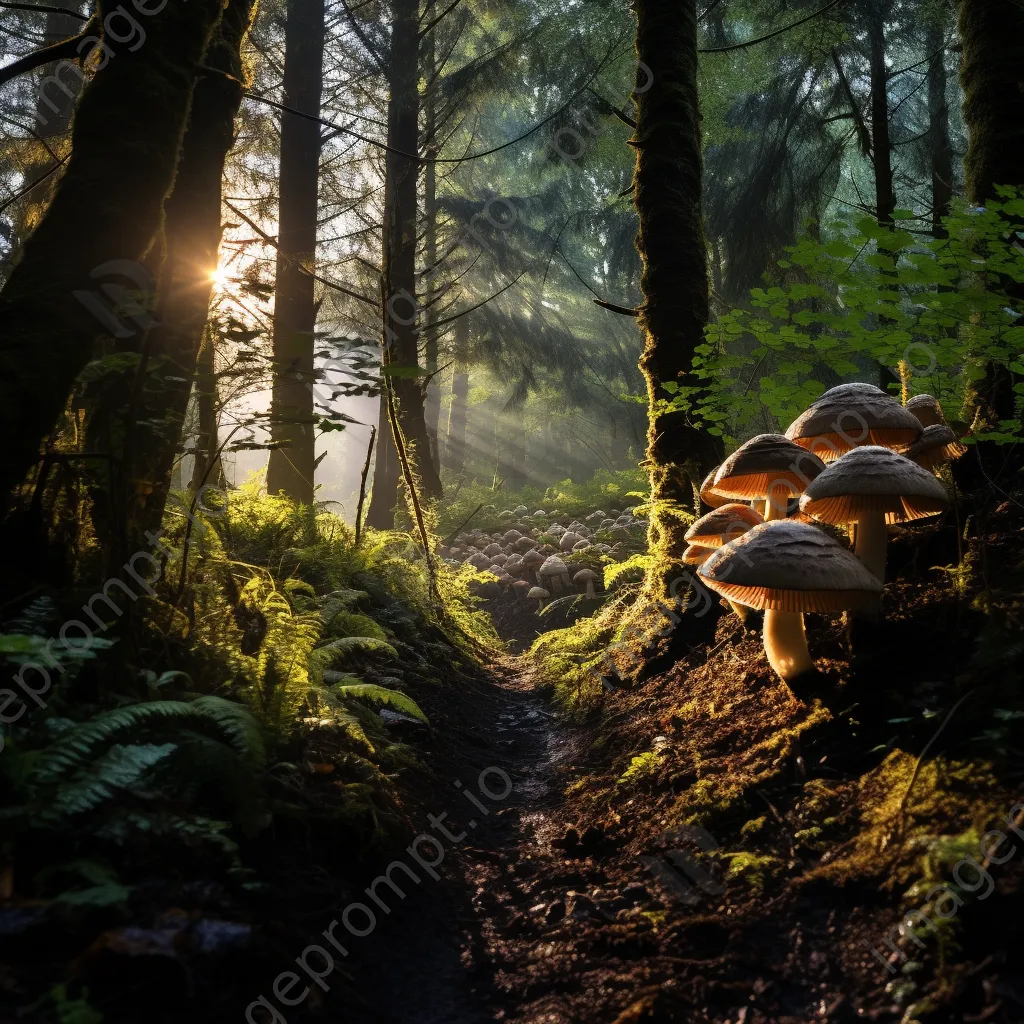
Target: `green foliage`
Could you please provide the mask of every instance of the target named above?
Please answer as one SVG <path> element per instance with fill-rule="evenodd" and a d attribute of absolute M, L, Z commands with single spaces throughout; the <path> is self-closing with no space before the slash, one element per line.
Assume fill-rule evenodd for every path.
<path fill-rule="evenodd" d="M 924 238 L 899 228 L 888 230 L 869 218 L 831 225 L 821 242 L 807 238 L 787 250 L 789 257 L 779 262 L 783 284 L 752 290 L 749 309 L 734 308 L 712 323 L 694 364 L 700 387 L 667 386 L 670 407 L 690 411 L 712 432 L 735 440 L 755 431 L 783 428 L 826 389 L 820 382 L 823 368 L 846 379 L 878 364 L 897 369 L 912 381 L 912 392 L 934 394 L 954 416 L 967 402 L 972 385 L 981 378 L 988 361 L 1008 367 L 1017 375 L 1023 372 L 1024 329 L 1022 301 L 1007 294 L 1006 283 L 1024 284 L 1024 247 L 1015 242 L 1014 230 L 1024 212 L 1024 198 L 1006 189 L 1006 198 L 983 209 L 963 207 L 945 221 L 949 238 Z M 1006 443 L 1020 438 L 1020 414 L 979 437 Z"/>
<path fill-rule="evenodd" d="M 364 701 L 374 704 L 383 704 L 391 707 L 398 711 L 416 718 L 425 724 L 429 724 L 427 717 L 414 700 L 401 692 L 376 685 L 363 683 L 341 684 L 334 687 L 335 692 L 343 698 Z"/>

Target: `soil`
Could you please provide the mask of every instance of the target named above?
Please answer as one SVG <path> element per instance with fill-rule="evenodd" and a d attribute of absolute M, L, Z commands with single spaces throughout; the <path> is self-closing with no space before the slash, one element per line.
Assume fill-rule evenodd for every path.
<path fill-rule="evenodd" d="M 446 684 L 413 693 L 432 723 L 402 734 L 422 765 L 394 780 L 403 821 L 390 829 L 400 840 L 355 861 L 344 831 L 326 845 L 281 822 L 261 840 L 269 886 L 243 907 L 213 890 L 202 896 L 164 879 L 153 903 L 253 923 L 251 942 L 236 952 L 200 960 L 146 947 L 153 930 L 133 949 L 92 949 L 75 964 L 107 1024 L 241 1020 L 261 995 L 278 1008 L 276 1018 L 259 1008 L 249 1020 L 362 1024 L 658 1024 L 800 1024 L 856 1021 L 1015 1024 L 1024 1020 L 1023 852 L 990 869 L 991 893 L 962 878 L 955 913 L 917 940 L 892 931 L 906 913 L 925 907 L 928 888 L 951 883 L 956 863 L 1022 799 L 1021 566 L 1024 508 L 1005 502 L 974 517 L 964 574 L 935 570 L 956 563 L 956 534 L 944 523 L 915 528 L 893 542 L 882 622 L 849 635 L 839 620 L 808 616 L 808 635 L 820 671 L 787 687 L 768 668 L 754 620 L 744 625 L 723 606 L 697 622 L 684 619 L 654 674 L 635 687 L 601 691 L 583 715 L 565 716 L 528 657 L 497 655 L 483 670 L 453 662 Z M 294 1008 L 274 998 L 274 982 L 354 901 L 372 905 L 364 890 L 397 859 L 415 867 L 407 846 L 431 829 L 430 814 L 450 831 L 435 881 L 422 867 L 402 900 L 389 893 L 370 933 L 354 938 L 338 927 L 349 955 Z M 500 628 L 524 645 L 537 620 L 511 609 Z M 332 797 L 326 777 L 310 789 L 310 805 Z M 63 955 L 51 933 L 41 959 Z M 68 1015 L 60 1024 L 97 1024 Z"/>

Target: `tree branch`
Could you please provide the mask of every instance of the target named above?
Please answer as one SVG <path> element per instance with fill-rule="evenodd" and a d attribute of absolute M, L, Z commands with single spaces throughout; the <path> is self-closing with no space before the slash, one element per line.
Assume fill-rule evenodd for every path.
<path fill-rule="evenodd" d="M 23 74 L 59 60 L 80 56 L 77 48 L 82 41 L 88 38 L 90 27 L 88 23 L 81 33 L 47 47 L 32 52 L 0 69 L 0 86 Z"/>

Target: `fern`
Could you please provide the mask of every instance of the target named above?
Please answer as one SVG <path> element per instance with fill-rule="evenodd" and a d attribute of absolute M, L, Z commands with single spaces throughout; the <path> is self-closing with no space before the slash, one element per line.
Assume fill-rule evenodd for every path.
<path fill-rule="evenodd" d="M 314 653 L 322 663 L 331 664 L 351 654 L 359 652 L 366 652 L 382 654 L 394 659 L 398 659 L 398 651 L 388 642 L 375 637 L 361 636 L 349 636 L 337 639 L 317 649 Z"/>
<path fill-rule="evenodd" d="M 134 733 L 143 728 L 162 729 L 177 727 L 212 728 L 230 744 L 239 755 L 255 763 L 262 763 L 264 756 L 262 736 L 258 725 L 241 705 L 211 695 L 191 702 L 156 701 L 132 705 L 102 713 L 89 721 L 62 734 L 58 742 L 40 752 L 30 779 L 33 784 L 43 784 L 57 780 L 91 759 L 100 748 L 127 733 Z"/>
<path fill-rule="evenodd" d="M 157 744 L 114 745 L 99 758 L 89 764 L 70 782 L 59 787 L 53 799 L 47 803 L 42 813 L 48 818 L 58 818 L 91 810 L 111 799 L 117 791 L 125 789 L 137 782 L 156 764 L 177 749 L 175 743 Z"/>
<path fill-rule="evenodd" d="M 368 701 L 373 703 L 387 705 L 399 711 L 414 717 L 425 724 L 429 724 L 428 718 L 411 697 L 398 691 L 372 684 L 363 683 L 359 684 L 338 685 L 333 689 L 342 697 Z"/>

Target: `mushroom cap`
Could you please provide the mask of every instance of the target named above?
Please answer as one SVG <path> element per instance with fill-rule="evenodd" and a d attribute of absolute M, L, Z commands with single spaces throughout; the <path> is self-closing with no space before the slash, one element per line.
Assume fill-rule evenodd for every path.
<path fill-rule="evenodd" d="M 845 452 L 864 444 L 897 449 L 911 445 L 919 438 L 922 429 L 920 423 L 914 415 L 888 395 L 866 391 L 847 392 L 820 397 L 788 427 L 785 436 L 815 454 L 825 463 L 833 461 Z"/>
<path fill-rule="evenodd" d="M 481 552 L 477 552 L 466 559 L 466 563 L 471 565 L 475 568 L 480 569 L 486 569 L 490 567 L 492 561 L 488 557 Z"/>
<path fill-rule="evenodd" d="M 713 487 L 715 477 L 719 467 L 715 467 L 705 478 L 701 485 L 699 494 L 701 501 L 713 508 L 719 507 L 727 502 L 728 498 L 716 493 Z"/>
<path fill-rule="evenodd" d="M 538 550 L 532 549 L 526 552 L 522 559 L 522 564 L 529 569 L 533 569 L 544 564 L 546 559 L 542 556 Z"/>
<path fill-rule="evenodd" d="M 561 535 L 559 542 L 559 547 L 564 551 L 570 551 L 577 542 L 583 538 L 574 532 L 567 531 Z"/>
<path fill-rule="evenodd" d="M 512 584 L 512 589 L 520 593 L 526 592 L 532 589 L 530 583 L 524 580 L 518 580 Z"/>
<path fill-rule="evenodd" d="M 732 499 L 764 498 L 775 485 L 787 487 L 794 497 L 801 493 L 810 481 L 816 478 L 825 468 L 824 462 L 783 434 L 759 434 L 743 444 L 724 461 L 717 471 L 713 485 L 716 492 Z"/>
<path fill-rule="evenodd" d="M 537 547 L 537 542 L 529 537 L 522 537 L 514 542 L 514 547 L 519 551 L 525 553 Z"/>
<path fill-rule="evenodd" d="M 763 522 L 763 517 L 749 506 L 737 503 L 730 503 L 721 506 L 694 522 L 685 534 L 685 539 L 692 545 L 708 548 L 721 546 L 752 527 Z"/>
<path fill-rule="evenodd" d="M 502 548 L 500 544 L 494 543 L 492 542 L 484 547 L 483 552 L 485 555 L 493 557 L 502 553 Z"/>
<path fill-rule="evenodd" d="M 682 555 L 682 563 L 689 565 L 700 565 L 715 552 L 715 548 L 701 546 L 694 544 L 689 544 L 684 551 Z"/>
<path fill-rule="evenodd" d="M 835 524 L 853 522 L 873 513 L 884 513 L 886 522 L 891 524 L 937 514 L 948 506 L 949 499 L 945 489 L 937 478 L 907 457 L 880 446 L 865 446 L 852 449 L 835 462 L 810 485 L 800 501 L 800 510 L 819 520 Z"/>
<path fill-rule="evenodd" d="M 816 401 L 820 401 L 825 398 L 829 398 L 856 395 L 879 395 L 886 396 L 886 392 L 875 385 L 864 382 L 852 382 L 836 386 L 825 391 Z"/>
<path fill-rule="evenodd" d="M 545 589 L 534 585 L 529 591 L 527 595 L 528 599 L 545 599 L 550 597 L 550 593 Z"/>
<path fill-rule="evenodd" d="M 568 569 L 564 561 L 556 555 L 550 555 L 543 563 L 538 571 L 538 575 L 543 578 L 555 576 L 568 576 Z"/>
<path fill-rule="evenodd" d="M 502 539 L 505 543 L 510 544 L 519 540 L 522 536 L 521 532 L 515 529 L 511 529 L 502 536 Z"/>
<path fill-rule="evenodd" d="M 962 456 L 967 450 L 966 446 L 961 444 L 955 432 L 946 423 L 934 423 L 925 427 L 920 439 L 906 451 L 906 457 L 929 470 Z"/>
<path fill-rule="evenodd" d="M 788 519 L 757 525 L 735 540 L 715 550 L 698 569 L 698 574 L 707 585 L 732 601 L 757 609 L 773 609 L 794 612 L 820 612 L 853 609 L 877 597 L 882 591 L 882 583 L 851 553 L 817 527 Z"/>
<path fill-rule="evenodd" d="M 940 404 L 936 398 L 927 394 L 921 394 L 908 399 L 905 408 L 913 414 L 924 427 L 946 423 Z"/>
<path fill-rule="evenodd" d="M 587 568 L 583 568 L 572 577 L 574 583 L 580 584 L 584 584 L 590 581 L 596 581 L 601 578 L 598 574 Z"/>

